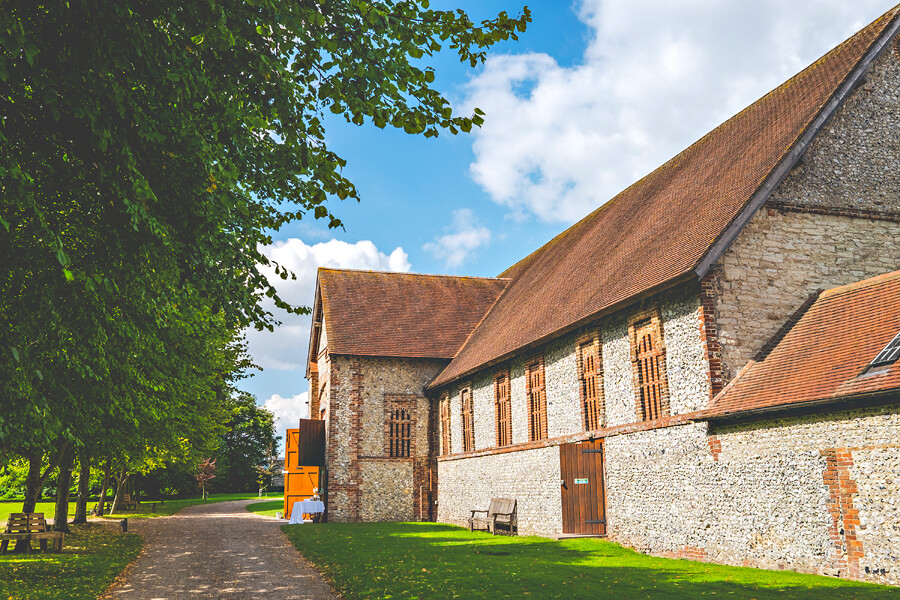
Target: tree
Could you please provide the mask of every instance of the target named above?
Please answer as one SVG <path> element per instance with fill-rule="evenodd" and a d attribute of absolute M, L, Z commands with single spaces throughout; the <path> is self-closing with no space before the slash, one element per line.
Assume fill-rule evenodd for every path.
<path fill-rule="evenodd" d="M 222 435 L 217 455 L 218 475 L 216 488 L 231 491 L 249 491 L 256 481 L 256 467 L 266 462 L 279 439 L 275 434 L 275 419 L 273 414 L 266 409 L 257 405 L 255 397 L 246 393 L 240 393 L 232 400 L 231 417 L 225 425 L 227 431 Z"/>
<path fill-rule="evenodd" d="M 215 479 L 216 465 L 215 459 L 206 459 L 198 464 L 198 470 L 195 476 L 197 480 L 198 484 L 202 491 L 202 496 L 203 500 L 207 500 L 207 486 L 211 480 Z"/>
<path fill-rule="evenodd" d="M 243 327 L 272 328 L 274 318 L 261 307 L 265 297 L 288 311 L 305 312 L 284 302 L 257 267 L 271 263 L 259 250 L 283 224 L 307 215 L 339 228 L 341 221 L 324 203 L 330 198 L 359 199 L 355 186 L 340 173 L 346 162 L 328 148 L 325 124 L 329 111 L 357 124 L 368 122 L 426 136 L 467 131 L 483 122 L 481 110 L 464 117 L 433 87 L 435 73 L 426 63 L 444 44 L 473 66 L 484 60 L 486 47 L 524 31 L 531 14 L 506 15 L 476 24 L 462 11 L 431 11 L 426 0 L 211 0 L 204 2 L 149 0 L 42 2 L 11 0 L 0 8 L 0 165 L 0 385 L 0 458 L 57 456 L 102 441 L 95 455 L 130 461 L 160 445 L 170 449 L 188 439 L 210 439 L 235 374 L 247 365 L 236 348 Z M 292 276 L 279 265 L 273 265 L 282 279 Z M 39 467 L 30 484 L 42 479 Z"/>

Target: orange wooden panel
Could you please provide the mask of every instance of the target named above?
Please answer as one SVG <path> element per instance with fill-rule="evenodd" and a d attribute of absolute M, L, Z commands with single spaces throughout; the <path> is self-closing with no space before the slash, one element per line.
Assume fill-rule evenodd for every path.
<path fill-rule="evenodd" d="M 285 473 L 284 518 L 289 519 L 294 502 L 307 499 L 313 496 L 315 489 L 319 487 L 319 477 L 320 471 L 319 467 L 303 466 Z"/>

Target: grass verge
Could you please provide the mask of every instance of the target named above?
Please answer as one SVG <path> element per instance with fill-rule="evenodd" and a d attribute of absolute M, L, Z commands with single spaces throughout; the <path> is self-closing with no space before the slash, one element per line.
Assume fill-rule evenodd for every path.
<path fill-rule="evenodd" d="M 572 598 L 614 597 L 618 599 L 691 599 L 706 597 L 745 599 L 876 599 L 899 598 L 896 588 L 784 571 L 771 571 L 651 557 L 603 540 L 580 538 L 557 541 L 536 537 L 501 537 L 437 523 L 349 523 L 286 525 L 282 528 L 303 556 L 327 575 L 345 600 L 385 598 L 423 599 Z"/>
<path fill-rule="evenodd" d="M 185 507 L 199 504 L 220 502 L 233 500 L 252 499 L 258 498 L 258 493 L 242 493 L 240 494 L 222 494 L 210 495 L 207 501 L 199 498 L 168 500 L 163 504 L 157 502 L 155 510 L 150 512 L 151 502 L 142 502 L 138 511 L 124 511 L 108 516 L 112 518 L 148 518 L 172 515 Z M 22 508 L 22 500 L 6 500 L 0 502 L 0 525 L 5 525 L 10 514 L 21 512 Z M 53 501 L 38 503 L 34 512 L 44 513 L 46 519 L 52 520 L 55 512 L 55 505 Z M 75 502 L 69 502 L 68 515 L 70 519 L 74 517 L 75 507 Z M 90 510 L 97 502 L 96 497 L 88 505 Z M 282 496 L 273 492 L 270 496 L 281 498 Z M 264 494 L 263 498 L 271 497 Z"/>
<path fill-rule="evenodd" d="M 246 509 L 251 512 L 264 516 L 275 517 L 277 512 L 283 511 L 284 505 L 282 497 L 276 500 L 263 501 L 254 503 L 247 505 Z"/>
<path fill-rule="evenodd" d="M 130 562 L 136 557 L 142 546 L 142 540 L 139 535 L 118 533 L 111 525 L 95 524 L 71 526 L 72 533 L 67 535 L 63 552 L 46 554 L 34 553 L 28 556 L 7 554 L 0 557 L 0 597 L 21 600 L 67 600 L 94 599 L 105 590 Z"/>
<path fill-rule="evenodd" d="M 258 499 L 258 493 L 244 493 L 242 494 L 222 494 L 210 495 L 206 501 L 201 498 L 182 499 L 174 500 L 166 500 L 164 504 L 157 503 L 154 511 L 150 512 L 150 506 L 151 502 L 142 502 L 138 511 L 124 511 L 107 516 L 111 518 L 149 518 L 172 515 L 184 508 L 190 506 L 235 500 L 254 499 Z"/>

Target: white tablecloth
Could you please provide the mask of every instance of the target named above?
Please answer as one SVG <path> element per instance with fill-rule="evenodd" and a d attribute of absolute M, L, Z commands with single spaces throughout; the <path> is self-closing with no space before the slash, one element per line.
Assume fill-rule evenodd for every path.
<path fill-rule="evenodd" d="M 290 524 L 296 524 L 303 522 L 302 514 L 311 514 L 322 513 L 326 510 L 323 501 L 304 500 L 295 502 L 292 507 L 292 512 L 290 520 Z"/>

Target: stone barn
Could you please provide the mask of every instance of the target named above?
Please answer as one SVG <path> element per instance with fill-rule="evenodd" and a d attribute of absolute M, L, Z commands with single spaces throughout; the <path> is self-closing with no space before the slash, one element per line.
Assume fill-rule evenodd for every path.
<path fill-rule="evenodd" d="M 326 420 L 327 516 L 334 521 L 424 519 L 463 524 L 473 508 L 486 508 L 492 496 L 516 498 L 522 533 L 594 533 L 649 553 L 741 565 L 783 568 L 900 584 L 900 350 L 894 350 L 900 330 L 900 22 L 898 6 L 494 279 L 321 269 L 316 293 L 308 372 L 314 413 Z"/>

